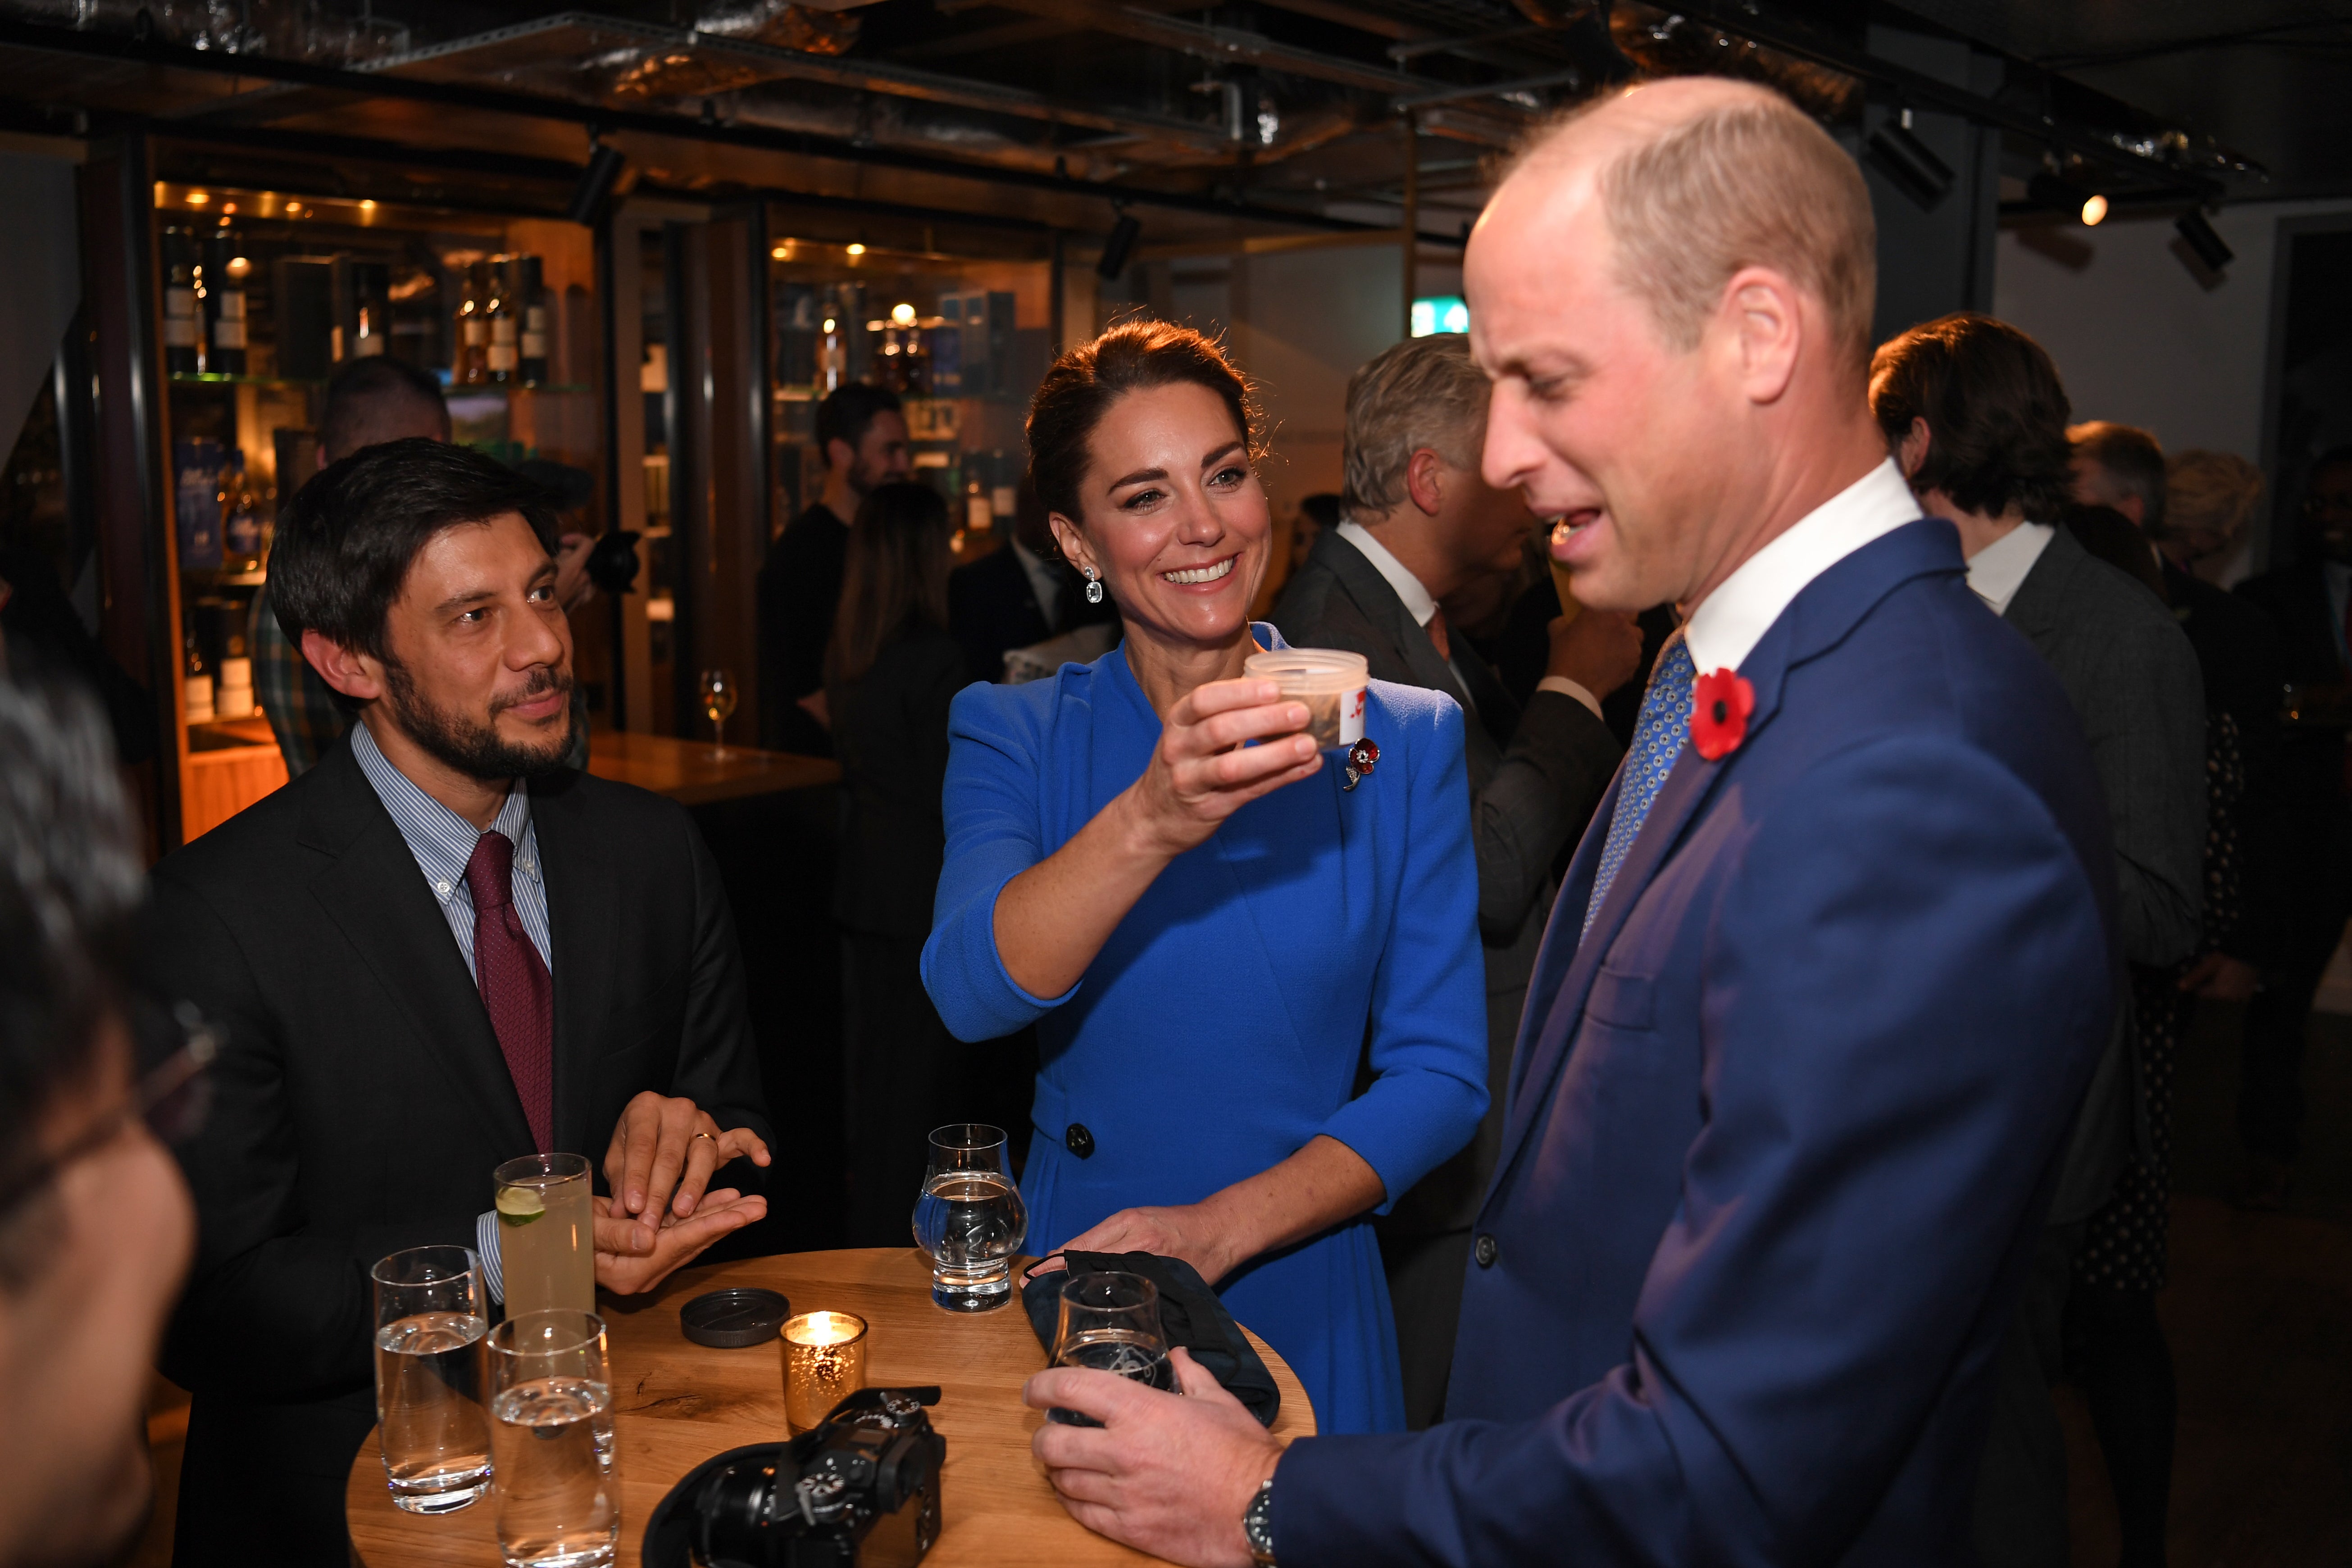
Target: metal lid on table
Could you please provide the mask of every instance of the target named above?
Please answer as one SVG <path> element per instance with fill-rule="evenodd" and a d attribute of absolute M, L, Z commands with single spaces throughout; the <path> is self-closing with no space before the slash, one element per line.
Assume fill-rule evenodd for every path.
<path fill-rule="evenodd" d="M 773 1340 L 792 1310 L 787 1298 L 779 1292 L 756 1287 L 714 1290 L 689 1300 L 680 1310 L 680 1326 L 687 1338 L 698 1344 L 717 1348 L 743 1348 Z"/>

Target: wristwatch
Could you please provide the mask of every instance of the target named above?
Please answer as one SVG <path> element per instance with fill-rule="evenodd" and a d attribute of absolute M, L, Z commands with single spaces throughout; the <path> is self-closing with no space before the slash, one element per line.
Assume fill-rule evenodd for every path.
<path fill-rule="evenodd" d="M 1276 1568 L 1271 1506 L 1274 1479 L 1270 1475 L 1255 1494 L 1244 1515 L 1243 1529 L 1254 1564 L 1260 1568 Z"/>

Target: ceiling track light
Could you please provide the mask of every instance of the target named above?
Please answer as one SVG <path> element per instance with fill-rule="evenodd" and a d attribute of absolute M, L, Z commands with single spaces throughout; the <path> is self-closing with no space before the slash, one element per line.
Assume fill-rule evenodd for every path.
<path fill-rule="evenodd" d="M 2234 254 L 2213 227 L 2200 208 L 2191 207 L 2176 220 L 2175 226 L 2181 238 L 2208 271 L 2219 275 L 2234 258 Z"/>
<path fill-rule="evenodd" d="M 1899 120 L 1882 125 L 1867 141 L 1864 156 L 1871 165 L 1924 210 L 1934 210 L 1950 192 L 1957 179 L 1952 169 L 1913 132 L 1912 111 L 1907 107 L 1900 110 Z"/>
<path fill-rule="evenodd" d="M 572 223 L 593 227 L 600 220 L 626 161 L 624 153 L 611 145 L 593 141 L 589 160 L 576 184 L 565 214 Z"/>

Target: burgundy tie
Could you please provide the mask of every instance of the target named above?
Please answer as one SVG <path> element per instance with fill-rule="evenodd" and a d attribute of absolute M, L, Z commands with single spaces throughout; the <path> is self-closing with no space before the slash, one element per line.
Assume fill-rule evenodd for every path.
<path fill-rule="evenodd" d="M 512 902 L 510 879 L 513 845 L 503 834 L 492 830 L 480 836 L 466 868 L 466 880 L 476 913 L 474 948 L 478 987 L 540 1152 L 551 1152 L 552 995 L 551 975 Z"/>

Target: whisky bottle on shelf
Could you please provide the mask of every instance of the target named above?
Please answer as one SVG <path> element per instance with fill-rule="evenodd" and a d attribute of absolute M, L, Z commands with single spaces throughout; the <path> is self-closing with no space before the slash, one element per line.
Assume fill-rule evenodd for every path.
<path fill-rule="evenodd" d="M 484 312 L 489 329 L 486 357 L 488 382 L 506 385 L 517 379 L 519 365 L 519 320 L 512 299 L 511 257 L 493 257 L 487 266 L 488 294 Z"/>
<path fill-rule="evenodd" d="M 163 334 L 166 374 L 189 375 L 200 373 L 203 358 L 203 312 L 197 291 L 198 248 L 194 232 L 184 226 L 169 226 L 163 234 Z"/>
<path fill-rule="evenodd" d="M 204 294 L 206 335 L 209 350 L 205 367 L 210 374 L 240 376 L 247 374 L 248 321 L 246 280 L 251 266 L 244 252 L 242 233 L 233 228 L 220 228 L 208 237 Z"/>
<path fill-rule="evenodd" d="M 521 310 L 519 341 L 519 374 L 525 384 L 539 384 L 549 381 L 549 309 L 542 279 L 542 260 L 537 256 L 524 255 L 516 257 L 512 289 L 514 304 Z"/>
<path fill-rule="evenodd" d="M 454 384 L 477 385 L 488 383 L 489 331 L 482 262 L 476 260 L 465 265 L 461 269 L 459 301 L 455 315 L 455 333 L 453 341 L 452 380 Z"/>

